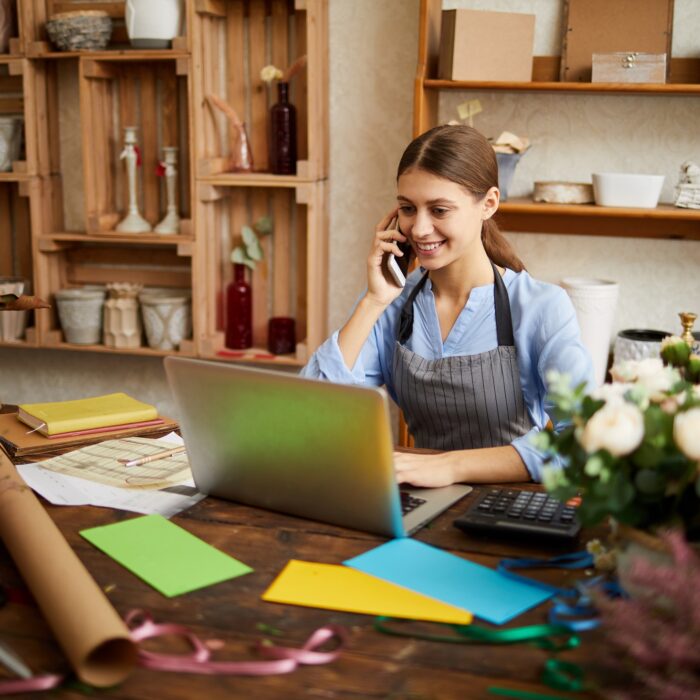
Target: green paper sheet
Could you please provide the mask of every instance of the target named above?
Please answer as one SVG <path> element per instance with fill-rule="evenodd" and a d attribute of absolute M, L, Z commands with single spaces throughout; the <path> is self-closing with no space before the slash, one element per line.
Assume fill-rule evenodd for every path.
<path fill-rule="evenodd" d="M 85 539 L 167 597 L 176 596 L 251 572 L 251 568 L 208 544 L 160 515 L 148 515 L 108 525 L 88 529 L 79 532 Z"/>

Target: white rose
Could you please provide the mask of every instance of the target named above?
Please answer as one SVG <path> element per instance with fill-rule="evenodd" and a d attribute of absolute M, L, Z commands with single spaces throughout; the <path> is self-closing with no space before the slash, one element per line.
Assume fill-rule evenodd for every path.
<path fill-rule="evenodd" d="M 646 358 L 642 360 L 629 360 L 615 365 L 611 370 L 611 374 L 615 382 L 633 382 L 642 377 L 647 376 L 652 376 L 664 368 L 663 361 L 659 358 Z"/>
<path fill-rule="evenodd" d="M 666 397 L 666 393 L 670 391 L 673 385 L 679 381 L 680 375 L 677 369 L 670 367 L 662 367 L 660 370 L 652 371 L 640 375 L 637 380 L 637 384 L 643 387 L 647 392 L 651 401 L 662 402 Z"/>
<path fill-rule="evenodd" d="M 690 410 L 677 414 L 674 420 L 673 429 L 673 434 L 674 440 L 679 449 L 690 459 L 696 461 L 700 461 L 700 408 L 692 408 Z"/>
<path fill-rule="evenodd" d="M 590 454 L 603 448 L 615 456 L 621 456 L 629 454 L 641 444 L 644 436 L 644 417 L 638 407 L 629 403 L 624 402 L 617 404 L 608 404 L 596 412 L 589 420 L 581 432 L 579 440 L 584 449 Z"/>
<path fill-rule="evenodd" d="M 608 404 L 618 404 L 625 401 L 625 394 L 633 388 L 634 384 L 623 382 L 615 382 L 611 384 L 604 384 L 598 387 L 590 394 L 593 399 L 605 401 Z"/>

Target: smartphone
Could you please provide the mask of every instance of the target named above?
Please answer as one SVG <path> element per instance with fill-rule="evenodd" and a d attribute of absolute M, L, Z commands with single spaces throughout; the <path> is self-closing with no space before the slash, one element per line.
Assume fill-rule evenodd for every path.
<path fill-rule="evenodd" d="M 406 278 L 410 261 L 412 250 L 410 243 L 397 241 L 398 248 L 403 252 L 403 256 L 397 258 L 393 253 L 389 253 L 386 257 L 387 270 L 391 278 L 396 285 L 400 287 L 404 287 L 406 283 Z M 400 232 L 397 221 L 394 227 Z"/>

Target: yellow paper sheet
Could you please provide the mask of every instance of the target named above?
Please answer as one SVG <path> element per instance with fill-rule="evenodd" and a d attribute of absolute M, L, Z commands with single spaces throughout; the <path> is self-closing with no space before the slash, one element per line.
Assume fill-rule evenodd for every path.
<path fill-rule="evenodd" d="M 375 615 L 458 624 L 470 624 L 473 616 L 468 611 L 438 601 L 345 566 L 291 560 L 262 596 L 265 601 Z"/>

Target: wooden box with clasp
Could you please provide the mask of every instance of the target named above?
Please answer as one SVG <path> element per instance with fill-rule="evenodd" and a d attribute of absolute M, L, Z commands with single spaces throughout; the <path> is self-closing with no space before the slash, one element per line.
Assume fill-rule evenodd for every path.
<path fill-rule="evenodd" d="M 592 58 L 592 82 L 627 83 L 665 83 L 667 70 L 666 61 L 666 53 L 659 54 L 636 52 L 614 52 L 612 53 L 593 53 Z"/>

